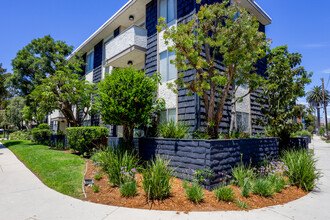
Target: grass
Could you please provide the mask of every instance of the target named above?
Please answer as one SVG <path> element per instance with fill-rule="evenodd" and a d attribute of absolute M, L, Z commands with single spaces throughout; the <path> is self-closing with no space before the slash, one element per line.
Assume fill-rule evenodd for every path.
<path fill-rule="evenodd" d="M 273 183 L 269 180 L 268 179 L 259 177 L 259 178 L 254 181 L 253 187 L 252 189 L 253 193 L 257 194 L 264 197 L 269 197 L 273 196 L 273 195 L 275 191 Z"/>
<path fill-rule="evenodd" d="M 224 186 L 220 186 L 216 188 L 213 191 L 214 195 L 215 194 L 218 201 L 222 200 L 223 201 L 227 201 L 229 202 L 234 201 L 235 197 L 233 189 L 229 187 Z"/>
<path fill-rule="evenodd" d="M 236 181 L 233 183 L 240 187 L 243 187 L 246 180 L 252 180 L 254 176 L 253 171 L 250 167 L 251 166 L 246 166 L 242 163 L 241 162 L 238 166 L 232 169 L 232 175 L 234 180 Z"/>
<path fill-rule="evenodd" d="M 143 170 L 142 174 L 143 178 L 142 181 L 143 185 L 143 189 L 146 193 L 148 198 L 148 202 L 151 199 L 162 200 L 170 196 L 173 181 L 172 177 L 174 177 L 174 170 L 169 166 L 170 160 L 167 160 L 158 156 L 153 160 L 151 161 L 147 164 L 146 169 Z"/>
<path fill-rule="evenodd" d="M 292 150 L 284 152 L 282 157 L 282 161 L 287 165 L 288 169 L 285 173 L 288 177 L 291 184 L 300 187 L 306 191 L 310 191 L 316 186 L 316 181 L 320 178 L 321 174 L 316 167 L 317 160 L 312 156 L 314 155 L 303 149 L 298 150 Z"/>
<path fill-rule="evenodd" d="M 136 181 L 132 180 L 134 181 L 127 182 L 120 185 L 120 190 L 121 196 L 129 198 L 127 197 L 133 197 L 137 195 L 137 185 Z"/>
<path fill-rule="evenodd" d="M 235 203 L 239 208 L 244 209 L 248 209 L 249 208 L 249 204 L 246 202 L 242 201 L 238 199 L 235 201 Z"/>
<path fill-rule="evenodd" d="M 50 147 L 43 145 L 36 145 L 29 141 L 20 141 L 15 140 L 11 141 L 2 141 L 6 147 L 8 147 L 19 159 L 25 163 L 27 167 L 38 175 L 44 184 L 53 189 L 64 194 L 78 198 L 82 198 L 83 193 L 82 190 L 82 182 L 85 169 L 85 163 L 83 159 L 78 156 L 51 149 Z"/>
<path fill-rule="evenodd" d="M 189 186 L 188 182 L 183 182 L 183 186 L 185 190 L 185 194 L 188 199 L 193 202 L 197 204 L 198 204 L 203 200 L 204 196 L 203 187 L 201 186 L 197 183 L 196 182 Z"/>

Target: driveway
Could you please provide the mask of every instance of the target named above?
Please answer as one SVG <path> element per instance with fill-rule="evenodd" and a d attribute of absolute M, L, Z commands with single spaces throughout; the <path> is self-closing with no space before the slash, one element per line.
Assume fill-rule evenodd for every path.
<path fill-rule="evenodd" d="M 302 198 L 287 204 L 248 211 L 230 211 L 226 212 L 222 211 L 212 212 L 191 212 L 187 214 L 182 212 L 143 210 L 102 205 L 79 200 L 59 193 L 47 187 L 28 169 L 15 156 L 10 150 L 0 144 L 0 219 L 8 220 L 41 219 L 49 220 L 54 219 L 77 219 L 81 220 L 86 219 L 90 220 L 113 219 L 132 219 L 136 220 L 141 219 L 194 219 L 198 220 L 215 219 L 264 219 L 268 220 L 275 219 L 323 219 L 330 219 L 330 144 L 327 144 L 318 137 L 315 137 L 309 147 L 314 150 L 317 157 L 319 158 L 318 167 L 322 172 L 323 176 L 320 180 L 317 189 Z"/>

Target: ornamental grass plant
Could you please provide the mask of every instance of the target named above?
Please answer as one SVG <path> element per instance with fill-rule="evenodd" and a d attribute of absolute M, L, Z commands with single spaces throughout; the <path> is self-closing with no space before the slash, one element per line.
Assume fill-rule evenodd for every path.
<path fill-rule="evenodd" d="M 320 171 L 316 167 L 317 160 L 312 156 L 314 155 L 303 149 L 298 150 L 289 150 L 284 152 L 281 160 L 285 163 L 288 168 L 285 172 L 285 174 L 289 179 L 290 184 L 300 187 L 306 191 L 310 191 L 314 189 L 316 182 L 320 177 L 321 175 Z"/>
<path fill-rule="evenodd" d="M 156 156 L 156 158 L 147 163 L 146 167 L 142 172 L 143 179 L 142 180 L 143 188 L 149 200 L 151 199 L 162 200 L 169 197 L 171 192 L 174 174 L 174 169 L 169 166 L 170 160 L 165 159 L 160 157 L 161 156 Z"/>

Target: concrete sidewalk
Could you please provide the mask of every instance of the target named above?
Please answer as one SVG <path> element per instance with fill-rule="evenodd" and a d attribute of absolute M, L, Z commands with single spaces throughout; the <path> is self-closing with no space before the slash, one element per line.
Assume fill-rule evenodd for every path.
<path fill-rule="evenodd" d="M 20 162 L 10 150 L 0 144 L 0 219 L 12 220 L 35 219 L 80 219 L 98 220 L 105 219 L 127 219 L 134 218 L 134 220 L 141 219 L 224 219 L 265 219 L 269 220 L 274 219 L 330 219 L 330 144 L 327 144 L 318 137 L 314 137 L 310 148 L 314 149 L 316 155 L 319 159 L 318 168 L 322 171 L 323 175 L 319 182 L 318 187 L 315 191 L 300 199 L 284 205 L 276 206 L 249 211 L 209 212 L 191 212 L 187 214 L 168 211 L 158 211 L 134 209 L 102 205 L 83 201 L 64 195 L 53 190 L 44 185 L 35 175 Z"/>

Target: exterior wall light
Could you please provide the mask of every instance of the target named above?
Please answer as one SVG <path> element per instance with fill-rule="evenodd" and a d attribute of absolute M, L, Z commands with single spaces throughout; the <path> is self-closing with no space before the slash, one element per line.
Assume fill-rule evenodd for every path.
<path fill-rule="evenodd" d="M 130 15 L 129 18 L 130 21 L 134 21 L 134 16 L 132 15 Z"/>
<path fill-rule="evenodd" d="M 127 63 L 127 65 L 133 65 L 133 61 L 129 60 Z"/>

